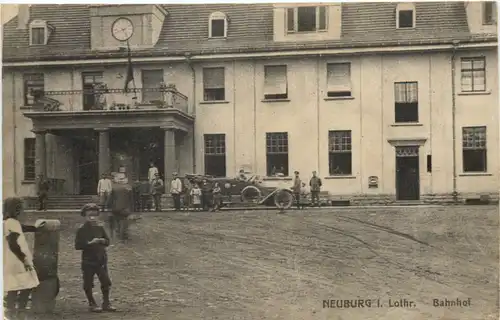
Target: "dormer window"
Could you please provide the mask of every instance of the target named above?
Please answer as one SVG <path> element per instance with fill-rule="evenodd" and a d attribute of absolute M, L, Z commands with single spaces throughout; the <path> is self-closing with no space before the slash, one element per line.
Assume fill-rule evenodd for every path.
<path fill-rule="evenodd" d="M 497 7 L 496 2 L 493 1 L 483 2 L 483 24 L 486 25 L 492 25 L 497 23 Z"/>
<path fill-rule="evenodd" d="M 327 11 L 325 6 L 303 6 L 305 7 L 288 8 L 286 12 L 287 30 L 288 33 L 303 32 L 310 32 L 325 31 L 327 28 Z"/>
<path fill-rule="evenodd" d="M 415 27 L 416 19 L 416 12 L 415 7 L 413 3 L 401 3 L 397 5 L 396 16 L 396 24 L 398 29 L 410 29 Z"/>
<path fill-rule="evenodd" d="M 30 45 L 46 45 L 50 36 L 53 31 L 53 27 L 49 25 L 46 21 L 40 20 L 35 20 L 30 23 L 29 33 Z"/>
<path fill-rule="evenodd" d="M 210 15 L 209 22 L 209 38 L 226 38 L 227 36 L 227 17 L 224 13 L 220 12 L 215 12 Z"/>

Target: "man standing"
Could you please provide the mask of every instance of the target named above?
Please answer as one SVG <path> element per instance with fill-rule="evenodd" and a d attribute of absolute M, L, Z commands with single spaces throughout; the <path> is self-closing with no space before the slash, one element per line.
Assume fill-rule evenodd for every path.
<path fill-rule="evenodd" d="M 103 174 L 101 179 L 99 180 L 97 189 L 97 193 L 100 199 L 101 211 L 105 211 L 108 207 L 109 199 L 112 189 L 112 183 L 107 174 Z"/>
<path fill-rule="evenodd" d="M 159 174 L 157 172 L 152 182 L 152 194 L 156 211 L 158 212 L 161 211 L 161 196 L 164 190 L 164 186 L 163 182 L 160 178 Z"/>
<path fill-rule="evenodd" d="M 158 169 L 157 168 L 152 161 L 150 164 L 150 167 L 148 171 L 148 180 L 151 185 L 152 182 L 159 173 Z"/>
<path fill-rule="evenodd" d="M 180 211 L 181 209 L 181 202 L 180 198 L 182 191 L 182 183 L 178 176 L 178 175 L 175 171 L 173 174 L 173 178 L 171 182 L 170 192 L 172 196 L 174 204 L 174 207 L 176 211 Z"/>
<path fill-rule="evenodd" d="M 49 186 L 48 182 L 42 174 L 39 175 L 38 186 L 38 195 L 39 207 L 39 211 L 43 211 L 41 210 L 47 211 L 47 200 L 48 196 Z"/>
<path fill-rule="evenodd" d="M 297 209 L 301 209 L 301 205 L 300 198 L 302 184 L 301 180 L 299 176 L 299 172 L 298 171 L 294 171 L 295 175 L 293 186 L 292 188 L 294 195 L 296 201 Z"/>
<path fill-rule="evenodd" d="M 124 240 L 128 239 L 128 218 L 131 212 L 132 204 L 132 189 L 125 180 L 117 180 L 113 187 L 111 195 L 112 210 L 112 214 L 109 218 L 110 230 L 111 237 L 113 237 L 115 229 L 118 233 L 119 239 Z"/>
<path fill-rule="evenodd" d="M 314 171 L 312 173 L 313 175 L 310 181 L 311 196 L 312 204 L 314 207 L 315 205 L 319 206 L 319 196 L 321 189 L 322 183 L 321 178 L 317 177 L 317 173 L 318 172 Z"/>

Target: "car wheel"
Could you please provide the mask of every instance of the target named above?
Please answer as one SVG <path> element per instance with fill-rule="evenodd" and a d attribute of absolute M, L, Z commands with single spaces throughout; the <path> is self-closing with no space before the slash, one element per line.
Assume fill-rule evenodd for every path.
<path fill-rule="evenodd" d="M 252 202 L 257 203 L 260 201 L 261 197 L 261 191 L 257 187 L 250 185 L 251 186 L 246 186 L 241 192 L 241 193 L 242 202 Z"/>

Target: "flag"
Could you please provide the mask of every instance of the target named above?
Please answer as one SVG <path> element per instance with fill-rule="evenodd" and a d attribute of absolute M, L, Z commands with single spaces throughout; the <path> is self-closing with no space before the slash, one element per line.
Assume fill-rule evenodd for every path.
<path fill-rule="evenodd" d="M 127 75 L 126 75 L 124 91 L 127 92 L 129 88 L 129 83 L 134 80 L 132 63 L 131 56 L 131 52 L 130 47 L 128 41 L 127 42 L 128 56 Z"/>

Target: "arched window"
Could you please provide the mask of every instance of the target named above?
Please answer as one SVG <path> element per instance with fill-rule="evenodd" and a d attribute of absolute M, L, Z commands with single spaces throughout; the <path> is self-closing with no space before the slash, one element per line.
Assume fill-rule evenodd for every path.
<path fill-rule="evenodd" d="M 416 20 L 416 16 L 415 3 L 405 2 L 397 4 L 396 15 L 396 27 L 399 29 L 408 29 L 415 28 Z"/>
<path fill-rule="evenodd" d="M 30 24 L 29 28 L 30 30 L 29 36 L 30 44 L 31 45 L 46 45 L 51 34 L 53 30 L 53 27 L 43 20 L 33 20 Z"/>
<path fill-rule="evenodd" d="M 223 38 L 227 37 L 227 28 L 228 22 L 227 17 L 224 13 L 220 12 L 215 12 L 210 15 L 209 20 L 209 38 Z"/>

